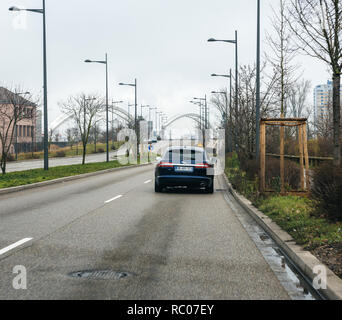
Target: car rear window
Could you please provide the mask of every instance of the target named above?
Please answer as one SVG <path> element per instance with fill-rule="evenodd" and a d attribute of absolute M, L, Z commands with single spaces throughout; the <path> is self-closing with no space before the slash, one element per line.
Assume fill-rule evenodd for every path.
<path fill-rule="evenodd" d="M 163 158 L 163 160 L 171 163 L 184 164 L 195 164 L 202 163 L 206 161 L 206 157 L 205 152 L 199 150 L 183 149 L 173 149 L 175 150 L 170 150 L 166 152 Z"/>

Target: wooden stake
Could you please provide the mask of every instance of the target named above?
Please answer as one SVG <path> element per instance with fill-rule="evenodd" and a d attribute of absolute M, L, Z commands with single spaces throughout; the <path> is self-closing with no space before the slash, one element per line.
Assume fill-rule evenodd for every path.
<path fill-rule="evenodd" d="M 285 127 L 282 125 L 281 124 L 280 131 L 280 171 L 281 189 L 281 194 L 285 194 L 285 177 L 284 152 L 284 143 Z M 281 118 L 284 118 L 284 116 L 282 113 Z"/>
<path fill-rule="evenodd" d="M 309 191 L 310 187 L 310 183 L 309 168 L 309 159 L 308 150 L 307 133 L 307 126 L 305 122 L 303 125 L 303 132 L 304 152 L 305 162 L 306 180 L 306 191 Z"/>
<path fill-rule="evenodd" d="M 266 188 L 266 178 L 265 174 L 266 170 L 266 124 L 263 122 L 261 122 L 260 127 L 260 190 L 262 193 L 265 192 Z"/>
<path fill-rule="evenodd" d="M 301 124 L 298 129 L 299 133 L 298 136 L 299 144 L 300 162 L 300 177 L 301 185 L 301 189 L 303 192 L 305 187 L 304 182 L 304 158 L 303 135 L 303 127 Z"/>

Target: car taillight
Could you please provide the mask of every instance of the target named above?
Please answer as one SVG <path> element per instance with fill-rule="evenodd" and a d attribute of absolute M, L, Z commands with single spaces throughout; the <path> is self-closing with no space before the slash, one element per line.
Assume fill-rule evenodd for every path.
<path fill-rule="evenodd" d="M 156 166 L 166 168 L 172 168 L 173 166 L 173 164 L 168 162 L 161 162 Z"/>
<path fill-rule="evenodd" d="M 195 165 L 197 166 L 195 167 L 200 168 L 211 168 L 211 165 L 207 163 L 200 163 Z"/>

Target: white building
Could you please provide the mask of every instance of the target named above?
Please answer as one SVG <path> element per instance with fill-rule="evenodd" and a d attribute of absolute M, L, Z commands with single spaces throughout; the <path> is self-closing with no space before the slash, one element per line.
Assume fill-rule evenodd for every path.
<path fill-rule="evenodd" d="M 316 86 L 314 90 L 314 117 L 315 127 L 317 127 L 318 122 L 327 117 L 328 117 L 330 107 L 332 106 L 332 99 L 333 85 L 332 81 L 328 81 L 327 84 L 321 85 Z M 341 104 L 342 102 L 342 85 L 341 87 Z"/>

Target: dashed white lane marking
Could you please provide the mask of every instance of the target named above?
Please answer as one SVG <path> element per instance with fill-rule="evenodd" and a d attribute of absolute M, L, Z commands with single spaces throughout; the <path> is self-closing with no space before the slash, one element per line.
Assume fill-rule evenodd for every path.
<path fill-rule="evenodd" d="M 118 199 L 122 197 L 122 195 L 119 195 L 115 197 L 104 202 L 107 204 Z"/>
<path fill-rule="evenodd" d="M 21 246 L 21 245 L 30 241 L 34 239 L 32 238 L 25 238 L 21 240 L 4 248 L 0 250 L 0 256 L 17 247 Z"/>
<path fill-rule="evenodd" d="M 152 182 L 152 180 L 148 180 L 144 182 L 144 184 L 148 184 L 148 183 Z"/>

